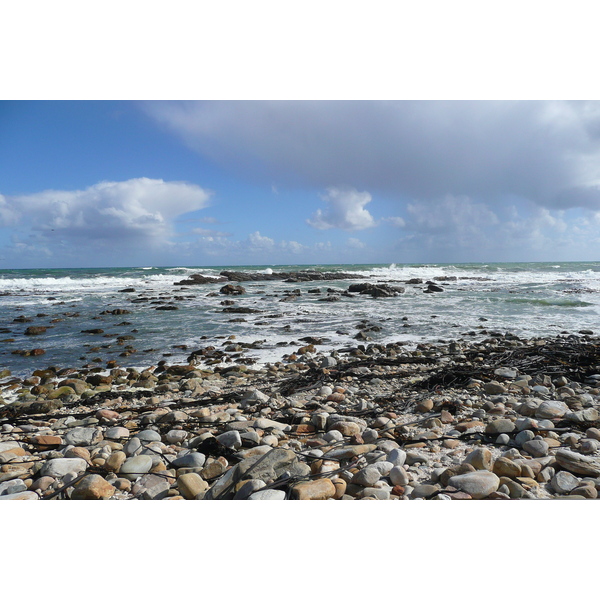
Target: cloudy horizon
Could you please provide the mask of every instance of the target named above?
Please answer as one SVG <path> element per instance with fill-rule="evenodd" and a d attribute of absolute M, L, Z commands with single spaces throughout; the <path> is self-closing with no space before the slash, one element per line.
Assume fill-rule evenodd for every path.
<path fill-rule="evenodd" d="M 0 102 L 0 161 L 5 167 L 0 186 L 0 268 L 115 266 L 203 266 L 235 264 L 419 263 L 598 260 L 600 249 L 600 102 L 586 101 L 148 101 L 47 102 L 5 101 Z"/>

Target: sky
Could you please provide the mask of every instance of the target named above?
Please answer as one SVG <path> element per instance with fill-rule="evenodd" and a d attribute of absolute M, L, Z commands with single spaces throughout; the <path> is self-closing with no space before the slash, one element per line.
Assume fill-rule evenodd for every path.
<path fill-rule="evenodd" d="M 405 263 L 600 260 L 600 103 L 592 101 L 0 101 L 0 268 L 20 268 L 264 264 Z"/>

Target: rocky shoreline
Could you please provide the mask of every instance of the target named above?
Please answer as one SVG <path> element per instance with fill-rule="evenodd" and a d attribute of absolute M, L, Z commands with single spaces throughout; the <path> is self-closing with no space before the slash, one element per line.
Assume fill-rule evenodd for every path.
<path fill-rule="evenodd" d="M 423 344 L 412 350 L 400 343 L 360 345 L 319 353 L 319 339 L 310 339 L 281 362 L 252 369 L 242 364 L 206 364 L 214 349 L 206 348 L 193 352 L 187 365 L 169 365 L 165 361 L 142 371 L 133 368 L 38 370 L 26 379 L 13 378 L 5 371 L 0 373 L 0 497 L 0 499 L 98 499 L 123 500 L 264 499 L 411 500 L 597 498 L 600 487 L 600 339 L 590 333 L 527 340 L 499 333 L 479 341 Z"/>

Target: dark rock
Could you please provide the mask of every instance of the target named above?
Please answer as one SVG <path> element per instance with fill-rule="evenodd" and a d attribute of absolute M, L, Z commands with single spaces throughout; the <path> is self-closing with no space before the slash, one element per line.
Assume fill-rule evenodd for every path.
<path fill-rule="evenodd" d="M 44 326 L 30 326 L 25 330 L 25 335 L 39 335 L 46 332 L 48 329 Z"/>
<path fill-rule="evenodd" d="M 238 285 L 227 284 L 220 289 L 220 294 L 231 295 L 241 295 L 246 293 L 245 287 Z"/>

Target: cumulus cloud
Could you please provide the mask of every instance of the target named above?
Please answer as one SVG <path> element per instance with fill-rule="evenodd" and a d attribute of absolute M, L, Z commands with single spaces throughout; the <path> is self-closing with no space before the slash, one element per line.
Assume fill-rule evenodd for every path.
<path fill-rule="evenodd" d="M 77 243 L 109 242 L 109 244 L 166 242 L 173 232 L 172 223 L 177 216 L 206 207 L 211 193 L 196 185 L 183 182 L 167 182 L 155 179 L 139 178 L 120 182 L 103 181 L 82 190 L 48 190 L 29 195 L 7 197 L 0 199 L 0 226 L 10 226 L 34 233 L 48 242 Z"/>
<path fill-rule="evenodd" d="M 322 230 L 337 228 L 348 231 L 361 230 L 375 226 L 375 222 L 369 211 L 364 208 L 372 199 L 371 195 L 367 192 L 359 192 L 355 189 L 330 187 L 322 198 L 329 206 L 324 210 L 318 209 L 314 215 L 306 222 L 313 227 Z"/>
<path fill-rule="evenodd" d="M 247 246 L 252 250 L 271 250 L 276 245 L 273 239 L 266 236 L 262 236 L 259 231 L 257 231 L 248 235 Z"/>
<path fill-rule="evenodd" d="M 148 102 L 144 107 L 150 115 L 178 135 L 192 148 L 229 169 L 264 181 L 325 188 L 339 182 L 402 199 L 429 201 L 449 195 L 470 197 L 501 205 L 506 195 L 520 196 L 547 208 L 587 207 L 600 209 L 600 105 L 594 102 L 386 101 L 354 101 L 276 102 Z"/>
<path fill-rule="evenodd" d="M 356 238 L 348 238 L 346 245 L 351 248 L 358 249 L 362 249 L 366 247 L 366 244 Z"/>
<path fill-rule="evenodd" d="M 201 228 L 195 228 L 191 230 L 193 234 L 205 237 L 230 237 L 232 234 L 229 232 L 225 232 L 216 230 Z"/>

